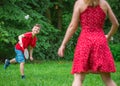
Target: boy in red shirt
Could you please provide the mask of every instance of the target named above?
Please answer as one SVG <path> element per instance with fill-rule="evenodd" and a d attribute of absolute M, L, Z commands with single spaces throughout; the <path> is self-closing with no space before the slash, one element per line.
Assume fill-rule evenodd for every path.
<path fill-rule="evenodd" d="M 27 32 L 23 34 L 18 36 L 18 40 L 19 40 L 17 44 L 15 46 L 16 57 L 10 60 L 6 59 L 5 61 L 4 68 L 5 69 L 12 63 L 18 62 L 19 64 L 20 62 L 20 71 L 22 79 L 24 79 L 25 78 L 24 71 L 25 58 L 24 55 L 24 49 L 28 48 L 29 47 L 30 47 L 29 52 L 30 59 L 32 62 L 33 58 L 32 56 L 33 50 L 33 49 L 36 45 L 37 37 L 36 36 L 39 32 L 41 27 L 39 26 L 41 25 L 37 24 L 32 28 L 32 32 Z"/>

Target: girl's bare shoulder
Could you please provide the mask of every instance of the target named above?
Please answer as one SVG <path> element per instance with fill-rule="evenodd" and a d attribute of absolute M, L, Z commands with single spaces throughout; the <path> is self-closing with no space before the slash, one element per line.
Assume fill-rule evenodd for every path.
<path fill-rule="evenodd" d="M 107 1 L 105 0 L 100 0 L 100 6 L 107 15 L 108 8 L 109 10 L 109 5 Z"/>
<path fill-rule="evenodd" d="M 75 3 L 79 9 L 81 13 L 83 11 L 87 8 L 87 3 L 86 5 L 84 0 L 77 0 Z"/>
<path fill-rule="evenodd" d="M 76 2 L 75 3 L 79 5 L 79 6 L 84 4 L 84 0 L 76 0 Z"/>
<path fill-rule="evenodd" d="M 100 0 L 100 5 L 104 7 L 107 7 L 109 5 L 107 1 L 105 0 Z"/>

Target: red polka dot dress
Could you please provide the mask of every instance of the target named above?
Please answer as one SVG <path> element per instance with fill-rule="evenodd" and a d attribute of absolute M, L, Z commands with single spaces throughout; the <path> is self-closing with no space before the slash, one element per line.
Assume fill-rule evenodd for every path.
<path fill-rule="evenodd" d="M 104 33 L 103 28 L 104 23 L 106 15 L 99 5 L 95 7 L 88 6 L 86 10 L 80 14 L 80 22 L 82 29 L 79 37 L 78 38 L 78 39 L 75 50 L 74 55 L 72 70 L 71 72 L 72 74 L 77 73 L 86 72 L 84 73 L 90 72 L 94 73 L 107 72 L 114 72 L 116 71 L 113 57 L 107 42 L 107 40 Z"/>

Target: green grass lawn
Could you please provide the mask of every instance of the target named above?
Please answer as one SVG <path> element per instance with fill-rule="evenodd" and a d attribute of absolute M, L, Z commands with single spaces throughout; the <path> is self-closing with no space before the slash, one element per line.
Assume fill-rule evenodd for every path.
<path fill-rule="evenodd" d="M 5 71 L 3 68 L 3 64 L 0 65 L 0 86 L 71 86 L 73 78 L 73 75 L 70 74 L 72 62 L 68 61 L 70 62 L 64 61 L 47 61 L 49 62 L 32 63 L 26 63 L 25 66 L 25 71 L 26 79 L 22 80 L 20 76 L 19 68 L 19 64 L 13 64 L 9 66 Z M 88 74 L 85 79 L 84 84 L 83 86 L 104 86 L 104 85 L 102 81 L 100 76 L 96 74 Z M 119 86 L 120 86 L 120 62 L 116 62 L 117 72 L 112 74 L 112 78 L 118 85 Z"/>

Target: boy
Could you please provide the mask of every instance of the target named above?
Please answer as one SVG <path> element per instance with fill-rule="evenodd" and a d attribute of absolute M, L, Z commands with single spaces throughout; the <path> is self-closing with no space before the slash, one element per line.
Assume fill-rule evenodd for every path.
<path fill-rule="evenodd" d="M 39 33 L 41 26 L 38 24 L 36 24 L 32 29 L 32 31 L 30 32 L 28 32 L 18 36 L 18 40 L 19 40 L 17 44 L 15 46 L 16 57 L 10 60 L 6 59 L 5 61 L 4 68 L 5 69 L 12 63 L 18 62 L 19 64 L 20 62 L 20 68 L 21 78 L 24 79 L 25 78 L 24 71 L 25 58 L 24 55 L 24 49 L 28 48 L 29 46 L 30 48 L 29 53 L 31 62 L 33 59 L 32 55 L 33 51 L 33 49 L 36 45 L 37 37 L 35 36 Z"/>

